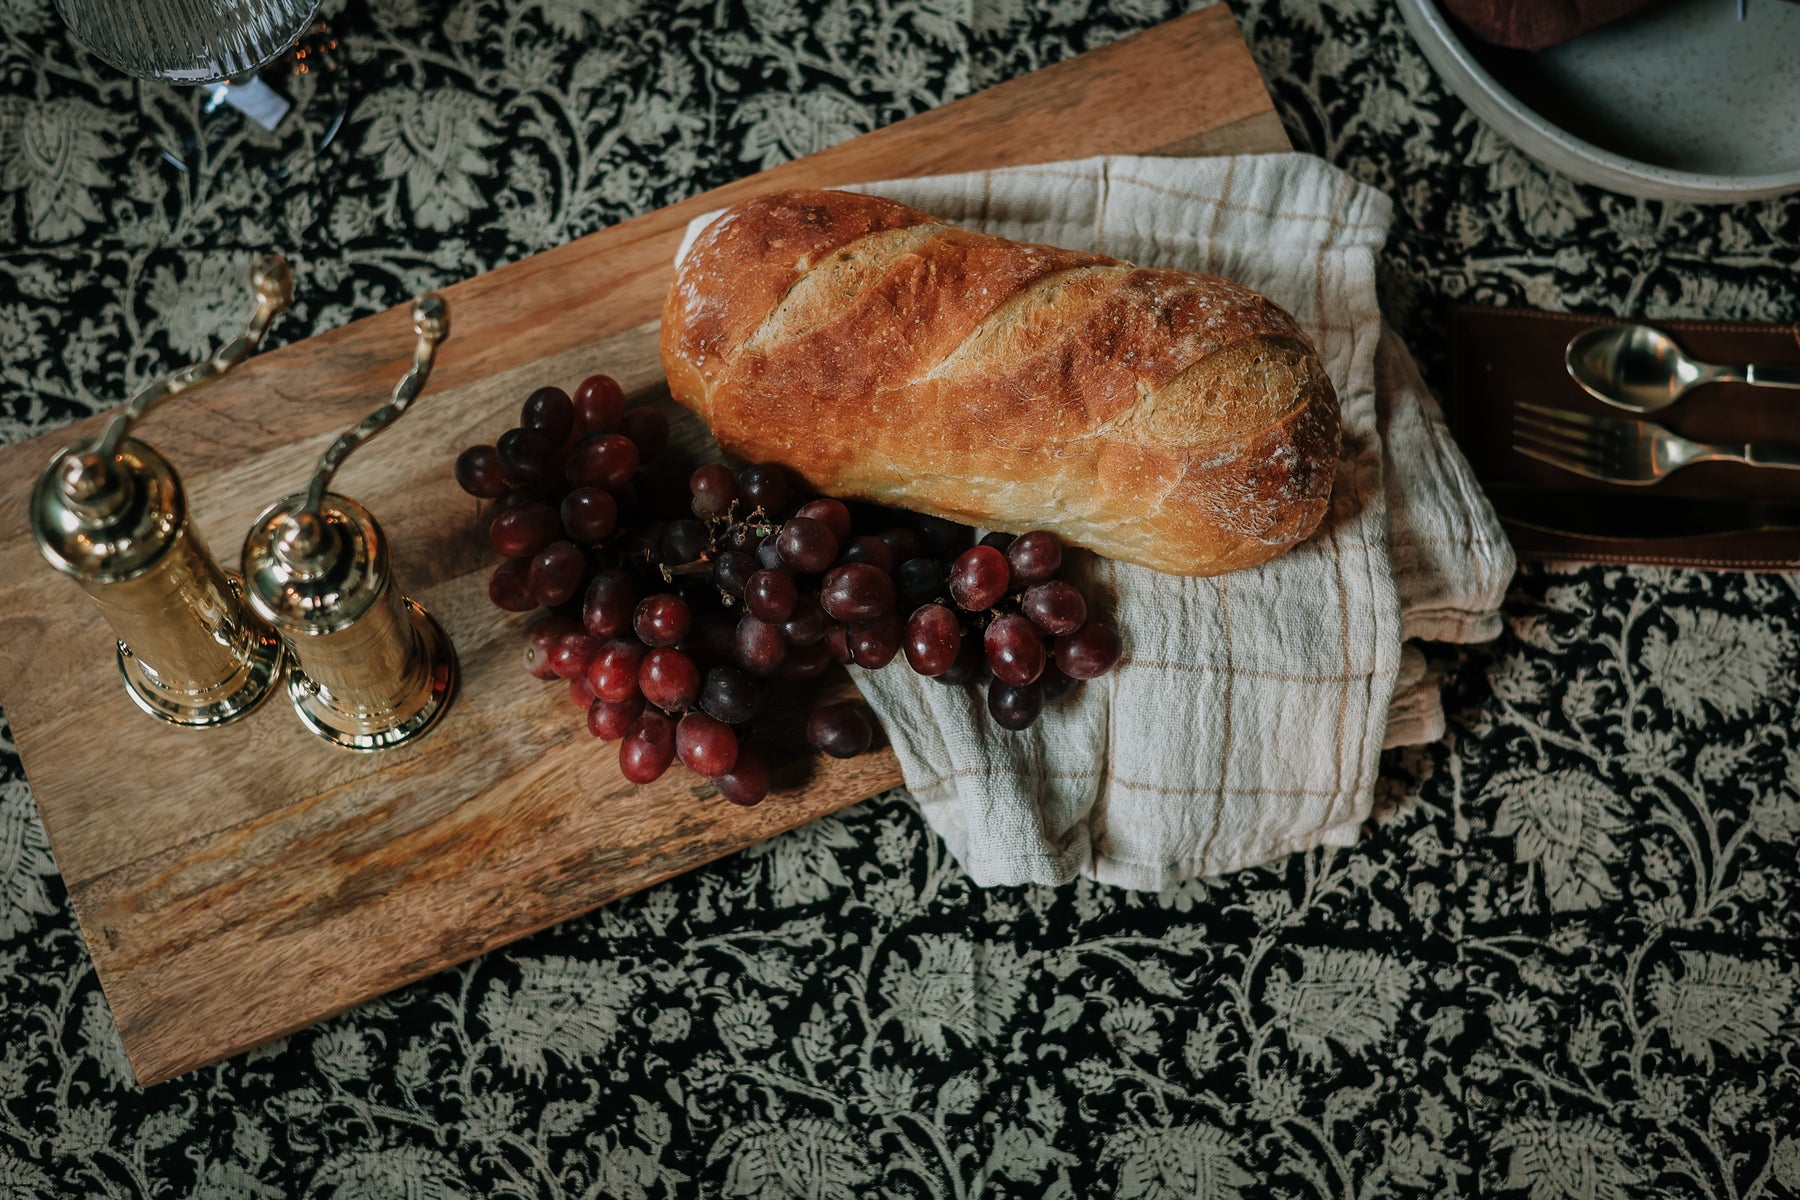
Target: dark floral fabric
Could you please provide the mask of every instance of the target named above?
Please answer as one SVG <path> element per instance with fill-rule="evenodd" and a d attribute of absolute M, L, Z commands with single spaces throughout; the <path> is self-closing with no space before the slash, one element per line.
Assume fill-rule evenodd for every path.
<path fill-rule="evenodd" d="M 975 890 L 901 792 L 876 799 L 238 1058 L 145 1091 L 132 1082 L 11 744 L 0 739 L 0 1197 L 260 1198 L 1067 1197 L 1687 1197 L 1740 1200 L 1800 1191 L 1799 589 L 1788 577 L 1528 567 L 1508 602 L 1508 631 L 1491 647 L 1436 656 L 1452 709 L 1444 741 L 1386 757 L 1379 809 L 1362 845 L 1146 895 L 1098 887 Z M 20 440 L 102 406 L 205 348 L 239 313 L 243 262 L 264 246 L 289 252 L 304 286 L 278 336 L 294 339 L 1100 44 L 1175 14 L 1167 0 L 670 0 L 385 0 L 329 5 L 351 56 L 355 97 L 343 134 L 314 155 L 332 108 L 321 103 L 275 135 L 198 124 L 199 96 L 134 85 L 69 46 L 46 0 L 0 0 L 0 440 Z M 1650 314 L 1788 321 L 1800 310 L 1800 202 L 1706 208 L 1636 201 L 1577 186 L 1529 161 L 1446 94 L 1382 0 L 1239 0 L 1234 9 L 1295 142 L 1389 192 L 1399 214 L 1382 266 L 1387 312 L 1440 380 L 1449 300 Z M 202 129 L 189 173 L 160 162 L 154 144 Z"/>

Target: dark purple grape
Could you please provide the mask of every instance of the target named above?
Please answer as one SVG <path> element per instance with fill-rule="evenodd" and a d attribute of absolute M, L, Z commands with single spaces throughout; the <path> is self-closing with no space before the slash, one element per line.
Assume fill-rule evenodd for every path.
<path fill-rule="evenodd" d="M 878 617 L 849 626 L 846 640 L 854 662 L 867 669 L 878 669 L 887 665 L 900 651 L 904 638 L 904 626 L 897 613 L 891 611 Z"/>
<path fill-rule="evenodd" d="M 932 677 L 939 683 L 955 686 L 978 682 L 985 676 L 988 670 L 985 650 L 981 637 L 964 635 L 962 639 L 961 646 L 954 663 L 942 674 Z"/>
<path fill-rule="evenodd" d="M 598 698 L 617 703 L 623 702 L 640 694 L 639 675 L 647 650 L 642 643 L 631 637 L 616 637 L 603 643 L 590 662 L 586 678 L 590 688 Z"/>
<path fill-rule="evenodd" d="M 565 444 L 574 428 L 575 412 L 570 396 L 561 389 L 554 387 L 542 387 L 531 393 L 521 407 L 520 427 L 539 433 L 555 448 Z"/>
<path fill-rule="evenodd" d="M 831 621 L 820 605 L 818 598 L 810 593 L 799 595 L 790 617 L 782 623 L 780 628 L 783 639 L 791 646 L 807 646 L 822 643 L 831 627 Z"/>
<path fill-rule="evenodd" d="M 723 537 L 723 544 L 726 548 L 741 550 L 754 556 L 762 538 L 748 522 L 738 522 L 729 526 Z"/>
<path fill-rule="evenodd" d="M 457 483 L 466 492 L 478 498 L 495 499 L 505 495 L 513 486 L 494 446 L 480 445 L 467 448 L 456 459 L 454 472 Z"/>
<path fill-rule="evenodd" d="M 1065 674 L 1056 664 L 1053 657 L 1046 665 L 1043 673 L 1035 685 L 1042 689 L 1046 706 L 1058 703 L 1072 691 L 1078 682 Z"/>
<path fill-rule="evenodd" d="M 1087 680 L 1102 676 L 1112 669 L 1121 656 L 1122 648 L 1118 635 L 1106 626 L 1091 622 L 1065 637 L 1057 639 L 1054 650 L 1055 664 L 1072 679 Z"/>
<path fill-rule="evenodd" d="M 610 492 L 598 487 L 578 487 L 567 494 L 562 501 L 560 513 L 563 528 L 571 539 L 586 546 L 601 543 L 616 529 L 618 522 L 618 506 Z"/>
<path fill-rule="evenodd" d="M 576 487 L 589 486 L 604 487 L 617 491 L 631 483 L 638 470 L 641 459 L 638 447 L 629 439 L 617 433 L 604 433 L 590 436 L 577 443 L 565 460 L 564 473 L 569 484 Z"/>
<path fill-rule="evenodd" d="M 1014 541 L 1006 552 L 1016 586 L 1027 587 L 1053 579 L 1061 568 L 1063 557 L 1063 544 L 1055 534 L 1041 530 L 1026 533 Z"/>
<path fill-rule="evenodd" d="M 758 571 L 758 564 L 753 555 L 743 550 L 729 548 L 720 552 L 713 561 L 711 574 L 714 585 L 726 594 L 738 598 L 744 597 L 748 579 Z"/>
<path fill-rule="evenodd" d="M 738 663 L 754 675 L 769 677 L 778 669 L 785 655 L 785 645 L 776 626 L 747 614 L 739 620 L 735 635 L 735 650 Z"/>
<path fill-rule="evenodd" d="M 679 720 L 676 729 L 677 754 L 683 763 L 698 774 L 710 778 L 726 774 L 735 763 L 739 751 L 737 737 L 729 725 L 701 711 L 690 711 Z"/>
<path fill-rule="evenodd" d="M 989 624 L 984 636 L 984 646 L 990 668 L 998 680 L 1014 687 L 1022 687 L 1035 681 L 1043 671 L 1048 655 L 1042 636 L 1028 619 L 1017 613 L 1004 613 Z"/>
<path fill-rule="evenodd" d="M 770 570 L 782 569 L 784 565 L 779 552 L 779 535 L 772 533 L 758 543 L 755 553 L 761 568 Z"/>
<path fill-rule="evenodd" d="M 922 557 L 925 553 L 923 540 L 915 529 L 904 527 L 899 527 L 884 531 L 878 536 L 892 551 L 895 562 L 904 565 L 907 561 Z"/>
<path fill-rule="evenodd" d="M 937 600 L 947 595 L 947 580 L 949 565 L 944 560 L 929 558 L 913 558 L 901 563 L 895 573 L 897 592 L 897 607 L 902 611 L 910 612 L 921 605 Z"/>
<path fill-rule="evenodd" d="M 586 557 L 579 548 L 567 541 L 556 541 L 543 548 L 531 561 L 529 572 L 529 586 L 534 599 L 542 606 L 554 607 L 569 601 L 581 587 L 587 568 Z"/>
<path fill-rule="evenodd" d="M 619 422 L 620 433 L 635 443 L 641 460 L 647 462 L 653 460 L 661 453 L 668 443 L 670 431 L 667 419 L 661 411 L 653 407 L 640 405 L 626 410 Z"/>
<path fill-rule="evenodd" d="M 988 533 L 981 538 L 978 544 L 991 547 L 1005 554 L 1017 535 L 997 530 Z"/>
<path fill-rule="evenodd" d="M 603 644 L 579 629 L 565 634 L 557 640 L 551 651 L 549 662 L 554 675 L 565 680 L 583 679 Z"/>
<path fill-rule="evenodd" d="M 904 649 L 908 662 L 917 673 L 929 677 L 940 676 L 953 667 L 962 648 L 963 638 L 960 622 L 954 611 L 941 604 L 933 603 L 917 607 L 906 623 Z"/>
<path fill-rule="evenodd" d="M 593 736 L 605 741 L 616 741 L 624 737 L 630 728 L 644 712 L 645 704 L 641 696 L 634 696 L 624 701 L 616 702 L 596 698 L 591 701 L 588 710 L 588 729 Z"/>
<path fill-rule="evenodd" d="M 867 563 L 885 572 L 893 573 L 895 561 L 893 550 L 881 538 L 866 534 L 855 537 L 842 552 L 841 561 L 845 563 L 858 562 Z"/>
<path fill-rule="evenodd" d="M 489 541 L 494 551 L 510 558 L 529 558 L 559 538 L 561 532 L 560 514 L 546 503 L 532 503 L 504 512 L 489 526 Z"/>
<path fill-rule="evenodd" d="M 530 560 L 525 558 L 509 558 L 498 566 L 490 577 L 488 592 L 490 600 L 496 607 L 508 612 L 526 612 L 538 607 L 530 592 L 529 579 Z"/>
<path fill-rule="evenodd" d="M 677 576 L 672 585 L 675 592 L 689 607 L 696 616 L 703 611 L 710 611 L 721 604 L 720 592 L 711 580 L 709 572 L 702 574 L 690 574 Z"/>
<path fill-rule="evenodd" d="M 829 498 L 819 498 L 807 502 L 797 510 L 796 516 L 818 521 L 829 529 L 840 546 L 849 540 L 852 524 L 850 511 L 841 501 Z"/>
<path fill-rule="evenodd" d="M 1069 584 L 1059 580 L 1053 580 L 1035 585 L 1026 590 L 1021 600 L 1021 611 L 1044 632 L 1055 635 L 1072 634 L 1086 622 L 1087 606 L 1079 591 Z"/>
<path fill-rule="evenodd" d="M 557 470 L 558 446 L 540 432 L 515 428 L 501 435 L 497 444 L 497 454 L 508 475 L 524 483 L 543 486 L 556 482 Z"/>
<path fill-rule="evenodd" d="M 545 502 L 545 492 L 535 487 L 519 487 L 506 492 L 484 510 L 484 515 L 490 531 L 493 523 L 506 513 Z"/>
<path fill-rule="evenodd" d="M 729 724 L 743 724 L 755 715 L 763 700 L 767 689 L 761 681 L 747 672 L 734 666 L 715 666 L 707 672 L 699 697 L 699 707 L 714 717 Z"/>
<path fill-rule="evenodd" d="M 834 664 L 829 649 L 822 640 L 806 645 L 790 645 L 778 673 L 783 678 L 802 680 L 817 678 L 831 669 Z"/>
<path fill-rule="evenodd" d="M 874 741 L 874 724 L 865 705 L 851 701 L 822 705 L 811 713 L 807 722 L 806 732 L 808 744 L 815 749 L 840 759 L 855 757 L 869 750 Z"/>
<path fill-rule="evenodd" d="M 697 561 L 710 551 L 711 539 L 706 527 L 701 521 L 691 518 L 682 518 L 668 522 L 660 539 L 660 549 L 665 561 L 673 566 Z"/>
<path fill-rule="evenodd" d="M 990 608 L 1006 594 L 1010 577 L 1007 557 L 993 547 L 977 546 L 963 551 L 955 560 L 950 568 L 948 587 L 951 596 L 960 607 L 970 612 L 983 612 Z"/>
<path fill-rule="evenodd" d="M 737 476 L 738 494 L 747 511 L 754 512 L 760 509 L 768 520 L 777 520 L 784 516 L 791 501 L 792 489 L 786 472 L 779 466 L 772 464 L 756 464 L 745 467 Z"/>
<path fill-rule="evenodd" d="M 713 783 L 723 798 L 732 803 L 742 806 L 753 806 L 761 802 L 770 790 L 771 782 L 769 770 L 761 754 L 752 748 L 740 747 L 735 764 L 730 771 L 713 779 Z"/>
<path fill-rule="evenodd" d="M 739 616 L 735 611 L 719 610 L 705 613 L 695 620 L 687 638 L 677 646 L 690 656 L 703 671 L 735 661 L 735 632 Z"/>
<path fill-rule="evenodd" d="M 552 615 L 535 625 L 528 636 L 525 651 L 525 663 L 529 674 L 541 680 L 555 679 L 557 675 L 550 661 L 557 644 L 567 634 L 581 632 L 581 625 L 561 615 Z"/>
<path fill-rule="evenodd" d="M 646 654 L 639 668 L 638 685 L 645 699 L 665 711 L 678 712 L 692 706 L 698 695 L 701 681 L 697 666 L 689 656 L 671 647 L 659 647 Z"/>
<path fill-rule="evenodd" d="M 598 374 L 586 378 L 578 385 L 573 396 L 573 407 L 575 418 L 574 435 L 578 438 L 615 431 L 625 408 L 622 387 L 610 376 Z"/>
<path fill-rule="evenodd" d="M 935 557 L 953 558 L 971 544 L 972 530 L 968 527 L 945 519 L 923 514 L 912 514 L 912 522 L 919 531 L 925 553 Z"/>
<path fill-rule="evenodd" d="M 744 595 L 748 611 L 759 620 L 773 624 L 778 624 L 787 620 L 794 611 L 798 598 L 798 590 L 793 574 L 785 569 L 764 570 L 754 572 L 746 582 Z"/>
<path fill-rule="evenodd" d="M 687 634 L 693 621 L 689 607 L 678 595 L 666 592 L 648 596 L 641 601 L 634 612 L 633 631 L 647 646 L 658 647 L 672 646 Z"/>
<path fill-rule="evenodd" d="M 615 568 L 599 572 L 590 583 L 584 597 L 582 615 L 583 625 L 591 635 L 601 638 L 610 638 L 626 632 L 631 626 L 638 599 L 637 587 L 628 572 Z"/>
<path fill-rule="evenodd" d="M 1028 727 L 1037 720 L 1044 706 L 1044 690 L 1036 683 L 1015 687 L 997 679 L 988 688 L 988 709 L 996 723 L 1009 730 L 1019 731 Z"/>
<path fill-rule="evenodd" d="M 700 466 L 690 475 L 691 510 L 697 518 L 712 518 L 726 516 L 737 499 L 737 482 L 729 468 L 717 463 Z"/>
<path fill-rule="evenodd" d="M 812 518 L 796 516 L 785 522 L 778 536 L 778 550 L 784 563 L 803 573 L 818 574 L 828 569 L 837 557 L 838 543 L 834 534 L 825 524 Z"/>
<path fill-rule="evenodd" d="M 848 623 L 871 620 L 894 610 L 896 591 L 893 579 L 887 573 L 868 563 L 852 563 L 832 568 L 822 579 L 819 597 L 821 606 L 832 619 Z"/>
<path fill-rule="evenodd" d="M 626 779 L 637 784 L 648 784 L 661 776 L 673 762 L 675 755 L 674 722 L 661 713 L 647 711 L 632 724 L 620 742 L 620 768 Z"/>

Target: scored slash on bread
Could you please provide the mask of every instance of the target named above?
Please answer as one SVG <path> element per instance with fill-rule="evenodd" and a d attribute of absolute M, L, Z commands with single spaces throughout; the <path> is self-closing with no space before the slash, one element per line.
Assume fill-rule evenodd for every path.
<path fill-rule="evenodd" d="M 1327 509 L 1340 444 L 1336 395 L 1310 342 L 1286 312 L 1248 287 L 1217 277 L 1130 265 L 1102 255 L 1024 244 L 943 224 L 925 213 L 882 198 L 834 191 L 791 191 L 760 196 L 728 210 L 701 232 L 678 269 L 663 315 L 660 352 L 674 397 L 705 420 L 726 451 L 749 461 L 782 463 L 825 494 L 867 499 L 1013 533 L 1042 527 L 1101 554 L 1181 575 L 1210 575 L 1264 563 L 1312 533 Z"/>

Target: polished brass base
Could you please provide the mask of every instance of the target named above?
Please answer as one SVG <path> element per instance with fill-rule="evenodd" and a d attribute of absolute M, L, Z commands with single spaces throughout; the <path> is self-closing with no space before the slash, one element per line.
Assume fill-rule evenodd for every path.
<path fill-rule="evenodd" d="M 333 705 L 331 696 L 309 679 L 296 663 L 289 668 L 287 689 L 290 701 L 301 722 L 313 733 L 338 746 L 359 751 L 373 751 L 392 748 L 425 734 L 453 699 L 458 677 L 458 664 L 453 645 L 435 620 L 420 605 L 409 599 L 403 602 L 421 651 L 425 667 L 418 687 L 389 709 L 378 713 L 344 711 Z"/>
<path fill-rule="evenodd" d="M 134 656 L 125 641 L 118 641 L 118 664 L 128 695 L 141 710 L 160 720 L 183 727 L 198 728 L 219 726 L 242 717 L 258 706 L 273 691 L 283 672 L 284 649 L 278 637 L 258 622 L 243 627 L 243 657 L 237 671 L 216 685 L 200 691 L 171 689 L 141 660 Z"/>

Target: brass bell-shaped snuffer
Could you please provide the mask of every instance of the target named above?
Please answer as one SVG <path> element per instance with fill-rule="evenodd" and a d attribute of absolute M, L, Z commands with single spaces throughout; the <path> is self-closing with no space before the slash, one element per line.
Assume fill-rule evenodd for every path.
<path fill-rule="evenodd" d="M 387 402 L 337 439 L 322 455 L 307 491 L 278 500 L 258 517 L 243 547 L 242 566 L 249 605 L 278 632 L 289 652 L 288 697 L 307 729 L 342 748 L 371 751 L 399 745 L 424 733 L 441 715 L 453 696 L 458 668 L 453 647 L 436 621 L 417 603 L 403 596 L 393 577 L 388 541 L 376 520 L 360 503 L 328 490 L 332 478 L 350 454 L 401 416 L 426 386 L 437 346 L 448 335 L 448 311 L 437 295 L 423 295 L 412 306 L 417 341 L 412 365 Z"/>
<path fill-rule="evenodd" d="M 129 435 L 134 425 L 161 402 L 215 382 L 257 349 L 272 322 L 292 301 L 292 274 L 284 258 L 266 254 L 255 261 L 250 274 L 257 307 L 243 332 L 212 355 L 146 387 L 121 408 L 94 443 L 62 449 L 39 476 L 31 500 L 30 519 L 37 546 L 52 566 L 73 579 L 104 613 L 117 638 L 118 663 L 128 694 L 144 712 L 175 725 L 201 727 L 223 724 L 252 710 L 281 675 L 282 647 L 272 632 L 248 614 L 231 579 L 223 572 L 189 518 L 185 493 L 175 472 L 159 452 Z"/>

